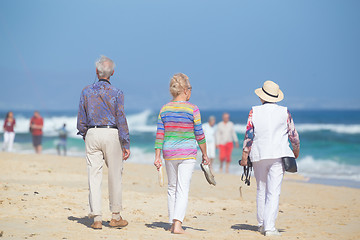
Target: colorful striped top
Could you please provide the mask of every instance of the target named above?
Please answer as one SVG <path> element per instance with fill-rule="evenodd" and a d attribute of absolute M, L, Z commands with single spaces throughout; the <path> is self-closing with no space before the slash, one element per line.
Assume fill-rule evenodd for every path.
<path fill-rule="evenodd" d="M 205 136 L 202 128 L 200 112 L 197 106 L 186 101 L 172 101 L 163 106 L 158 117 L 157 129 L 155 145 L 155 149 L 162 149 L 164 160 L 177 160 L 196 159 L 197 151 L 197 147 L 196 143 L 201 144 L 205 143 Z"/>

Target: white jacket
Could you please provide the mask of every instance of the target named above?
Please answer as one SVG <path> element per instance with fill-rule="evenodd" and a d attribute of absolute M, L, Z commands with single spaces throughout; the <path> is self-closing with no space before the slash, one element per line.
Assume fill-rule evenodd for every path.
<path fill-rule="evenodd" d="M 252 108 L 253 112 L 252 120 L 254 128 L 254 136 L 253 143 L 251 147 L 250 156 L 251 161 L 254 162 L 266 159 L 272 159 L 284 157 L 295 157 L 289 145 L 288 136 L 288 128 L 287 123 L 288 115 L 287 108 L 280 106 L 276 104 L 267 103 L 260 106 L 256 106 Z"/>

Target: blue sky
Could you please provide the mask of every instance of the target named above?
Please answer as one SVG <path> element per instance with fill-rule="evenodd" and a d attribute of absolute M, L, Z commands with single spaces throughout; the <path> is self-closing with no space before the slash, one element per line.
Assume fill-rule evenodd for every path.
<path fill-rule="evenodd" d="M 1 74 L 0 110 L 27 109 L 45 109 L 56 110 L 77 109 L 80 93 L 83 87 L 95 81 L 94 61 L 102 54 L 111 58 L 118 64 L 111 82 L 124 91 L 126 108 L 131 110 L 158 109 L 171 98 L 167 87 L 172 74 L 182 72 L 188 75 L 193 86 L 193 95 L 191 101 L 203 109 L 246 109 L 260 103 L 253 90 L 269 79 L 278 83 L 285 94 L 285 100 L 281 103 L 293 109 L 344 108 L 360 109 L 360 80 L 359 76 L 360 58 L 360 1 L 307 0 L 295 1 L 252 1 L 248 0 L 220 1 L 207 0 L 187 1 L 152 1 L 144 0 L 120 1 L 98 0 L 76 1 L 2 0 L 0 4 L 0 46 L 1 50 L 0 67 Z"/>

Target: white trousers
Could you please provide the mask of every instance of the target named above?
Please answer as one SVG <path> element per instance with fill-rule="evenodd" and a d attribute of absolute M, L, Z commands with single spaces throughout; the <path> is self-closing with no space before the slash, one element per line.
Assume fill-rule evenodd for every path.
<path fill-rule="evenodd" d="M 173 223 L 173 220 L 178 220 L 181 222 L 183 222 L 185 215 L 188 202 L 188 196 L 190 185 L 192 175 L 196 161 L 195 159 L 191 159 L 187 160 L 165 160 L 166 169 L 168 178 L 168 205 L 169 223 Z"/>
<path fill-rule="evenodd" d="M 12 151 L 13 144 L 15 136 L 15 132 L 9 132 L 5 131 L 4 134 L 3 150 Z"/>
<path fill-rule="evenodd" d="M 101 190 L 103 166 L 105 162 L 108 168 L 108 181 L 109 199 L 110 211 L 114 213 L 122 211 L 122 174 L 123 168 L 122 151 L 117 129 L 108 128 L 92 128 L 87 131 L 85 141 L 87 166 L 88 174 L 89 194 L 90 216 L 102 216 L 101 205 L 102 207 L 101 198 Z"/>
<path fill-rule="evenodd" d="M 258 161 L 253 163 L 254 170 L 254 174 L 256 179 L 257 185 L 257 218 L 259 226 L 264 226 L 265 231 L 275 231 L 275 222 L 278 214 L 279 204 L 279 199 L 281 190 L 281 186 L 284 174 L 283 164 L 281 158 L 278 159 L 270 159 Z"/>

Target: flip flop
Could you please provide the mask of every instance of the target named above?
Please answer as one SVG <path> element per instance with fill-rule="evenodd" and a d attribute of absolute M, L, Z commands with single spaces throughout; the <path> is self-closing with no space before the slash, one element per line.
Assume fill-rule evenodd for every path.
<path fill-rule="evenodd" d="M 210 168 L 209 165 L 206 165 L 202 163 L 201 162 L 200 166 L 202 170 L 204 173 L 205 177 L 209 184 L 210 184 L 215 186 L 216 184 L 214 176 L 212 173 Z"/>
<path fill-rule="evenodd" d="M 164 185 L 164 170 L 162 165 L 161 165 L 158 171 L 158 175 L 159 183 L 160 187 L 163 187 Z"/>

